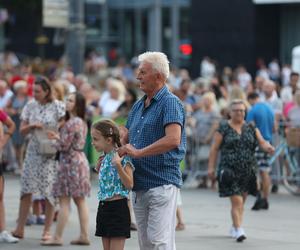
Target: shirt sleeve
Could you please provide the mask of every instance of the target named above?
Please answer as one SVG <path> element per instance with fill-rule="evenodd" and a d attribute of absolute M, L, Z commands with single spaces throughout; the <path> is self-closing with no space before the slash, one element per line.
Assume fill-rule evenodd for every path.
<path fill-rule="evenodd" d="M 134 172 L 135 169 L 131 159 L 129 156 L 125 156 L 122 161 L 122 166 L 125 167 L 126 165 L 130 165 L 130 166 L 133 170 Z"/>
<path fill-rule="evenodd" d="M 228 124 L 227 126 L 228 122 L 226 121 L 221 121 L 219 126 L 217 130 L 217 132 L 219 132 L 223 137 L 225 135 L 227 128 Z"/>
<path fill-rule="evenodd" d="M 167 99 L 165 104 L 164 111 L 163 125 L 164 127 L 169 124 L 175 123 L 179 124 L 182 128 L 184 127 L 185 119 L 185 113 L 184 108 L 182 104 L 178 99 L 174 98 L 170 98 L 168 99 Z"/>

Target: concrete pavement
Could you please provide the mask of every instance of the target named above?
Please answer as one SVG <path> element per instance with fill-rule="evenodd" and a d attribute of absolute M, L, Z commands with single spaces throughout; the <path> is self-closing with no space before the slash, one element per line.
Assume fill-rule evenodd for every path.
<path fill-rule="evenodd" d="M 248 250 L 252 249 L 259 250 L 296 250 L 300 249 L 300 197 L 291 196 L 281 187 L 278 194 L 270 196 L 270 209 L 267 211 L 259 211 L 255 212 L 250 210 L 255 198 L 250 196 L 246 204 L 244 220 L 244 228 L 248 238 L 242 243 L 237 243 L 229 237 L 230 219 L 230 205 L 228 199 L 219 198 L 216 192 L 209 190 L 183 189 L 182 192 L 184 218 L 186 223 L 186 230 L 176 233 L 177 250 L 215 250 L 220 249 L 224 250 L 239 249 Z M 97 207 L 96 192 L 97 194 L 97 182 L 94 177 L 92 183 L 93 183 L 92 196 L 88 199 L 88 203 L 90 210 L 90 237 L 92 242 L 90 246 L 73 246 L 68 243 L 79 235 L 79 225 L 77 217 L 76 207 L 72 203 L 72 211 L 69 222 L 64 233 L 64 245 L 58 249 L 73 249 L 102 250 L 101 239 L 93 236 L 95 229 L 95 219 Z M 6 175 L 6 187 L 5 192 L 6 214 L 7 229 L 10 230 L 14 228 L 17 216 L 19 203 L 19 177 L 10 175 Z M 16 244 L 8 244 L 0 243 L 0 249 L 6 249 L 22 250 L 33 249 L 53 249 L 53 247 L 45 247 L 40 246 L 39 241 L 41 236 L 42 226 L 35 225 L 26 227 L 25 238 Z M 132 238 L 126 241 L 125 249 L 132 250 L 138 250 L 137 236 L 137 232 L 132 232 Z M 52 227 L 54 231 L 55 223 Z"/>

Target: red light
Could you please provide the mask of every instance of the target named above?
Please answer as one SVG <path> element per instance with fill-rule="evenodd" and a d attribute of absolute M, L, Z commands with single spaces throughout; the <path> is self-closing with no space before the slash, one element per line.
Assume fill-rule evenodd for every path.
<path fill-rule="evenodd" d="M 184 44 L 180 45 L 180 50 L 182 54 L 187 56 L 192 54 L 192 46 L 189 44 Z"/>

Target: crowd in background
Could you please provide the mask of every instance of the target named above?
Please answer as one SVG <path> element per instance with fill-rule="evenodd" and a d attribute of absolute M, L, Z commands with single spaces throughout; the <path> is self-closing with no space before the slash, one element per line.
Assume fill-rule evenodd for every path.
<path fill-rule="evenodd" d="M 167 84 L 170 90 L 183 102 L 186 112 L 187 152 L 185 162 L 186 185 L 193 185 L 195 181 L 198 188 L 206 188 L 209 184 L 215 189 L 214 180 L 210 184 L 207 177 L 208 158 L 210 146 L 213 141 L 213 136 L 218 127 L 221 120 L 229 118 L 229 105 L 232 100 L 243 99 L 249 110 L 251 105 L 247 101 L 248 94 L 256 92 L 260 101 L 268 104 L 272 109 L 275 115 L 274 134 L 278 135 L 283 121 L 289 126 L 300 127 L 300 89 L 299 74 L 292 71 L 290 65 L 281 64 L 275 59 L 267 64 L 261 59 L 257 61 L 257 72 L 251 75 L 243 65 L 239 65 L 235 68 L 227 67 L 221 68 L 211 59 L 206 57 L 202 60 L 199 70 L 199 77 L 193 80 L 186 69 L 171 68 L 170 75 Z M 104 117 L 116 120 L 119 118 L 126 119 L 133 104 L 142 95 L 136 77 L 137 64 L 135 57 L 128 63 L 124 58 L 120 58 L 116 66 L 112 67 L 108 64 L 106 58 L 94 52 L 90 53 L 85 62 L 84 73 L 76 75 L 63 59 L 59 61 L 43 60 L 37 58 L 20 61 L 14 53 L 8 52 L 0 55 L 0 108 L 6 112 L 16 124 L 16 129 L 11 139 L 5 146 L 2 161 L 5 170 L 20 174 L 24 163 L 24 153 L 31 136 L 20 134 L 21 114 L 26 104 L 34 98 L 33 87 L 39 76 L 45 76 L 49 79 L 55 100 L 65 101 L 70 93 L 78 92 L 82 94 L 86 101 L 85 119 L 90 127 L 94 117 Z M 276 135 L 273 143 L 276 147 Z M 300 162 L 300 155 L 298 151 L 298 162 Z"/>
<path fill-rule="evenodd" d="M 136 58 L 127 63 L 124 58 L 120 58 L 116 66 L 110 68 L 105 57 L 95 52 L 91 52 L 85 60 L 84 73 L 75 75 L 71 68 L 66 65 L 63 59 L 59 61 L 45 60 L 38 58 L 25 60 L 21 62 L 13 52 L 5 52 L 0 58 L 0 108 L 6 111 L 12 118 L 16 124 L 17 128 L 13 135 L 12 139 L 6 146 L 3 160 L 6 165 L 6 169 L 20 173 L 24 156 L 24 147 L 28 138 L 22 136 L 19 131 L 21 111 L 27 102 L 33 98 L 33 85 L 38 74 L 48 77 L 52 85 L 55 98 L 59 100 L 64 100 L 68 94 L 77 91 L 83 94 L 87 102 L 86 119 L 91 121 L 93 116 L 99 116 L 115 119 L 119 117 L 126 117 L 132 105 L 141 94 L 135 75 L 137 67 Z M 170 76 L 168 80 L 168 85 L 172 92 L 180 98 L 185 105 L 188 122 L 186 127 L 188 136 L 190 138 L 188 150 L 187 165 L 191 168 L 197 167 L 195 171 L 205 171 L 207 159 L 201 158 L 202 154 L 194 154 L 200 147 L 211 143 L 213 134 L 220 119 L 228 117 L 228 105 L 232 99 L 244 99 L 247 103 L 247 95 L 252 92 L 258 93 L 261 101 L 269 103 L 272 107 L 276 115 L 277 128 L 280 120 L 290 120 L 294 126 L 299 126 L 299 94 L 296 93 L 299 88 L 299 74 L 292 71 L 290 65 L 282 65 L 275 59 L 267 64 L 261 59 L 257 61 L 257 71 L 255 75 L 251 75 L 243 65 L 239 65 L 235 68 L 226 67 L 219 68 L 216 62 L 206 56 L 202 61 L 199 70 L 199 78 L 191 79 L 188 71 L 184 69 L 171 68 Z M 206 186 L 205 175 L 200 184 L 200 186 Z"/>

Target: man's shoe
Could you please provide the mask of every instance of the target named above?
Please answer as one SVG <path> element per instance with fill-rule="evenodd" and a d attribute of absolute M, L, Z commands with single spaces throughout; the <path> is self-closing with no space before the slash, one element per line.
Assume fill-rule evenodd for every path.
<path fill-rule="evenodd" d="M 16 243 L 20 240 L 19 239 L 13 236 L 9 233 L 6 231 L 2 231 L 0 234 L 0 242 L 12 243 Z"/>
<path fill-rule="evenodd" d="M 252 208 L 250 209 L 256 211 L 260 209 L 261 209 L 261 199 L 257 199 L 254 204 Z"/>
<path fill-rule="evenodd" d="M 265 210 L 269 209 L 269 204 L 267 200 L 268 199 L 261 199 L 260 204 L 260 209 L 265 209 Z"/>
<path fill-rule="evenodd" d="M 278 185 L 274 184 L 271 189 L 271 192 L 274 193 L 278 193 L 278 189 L 279 189 Z"/>

